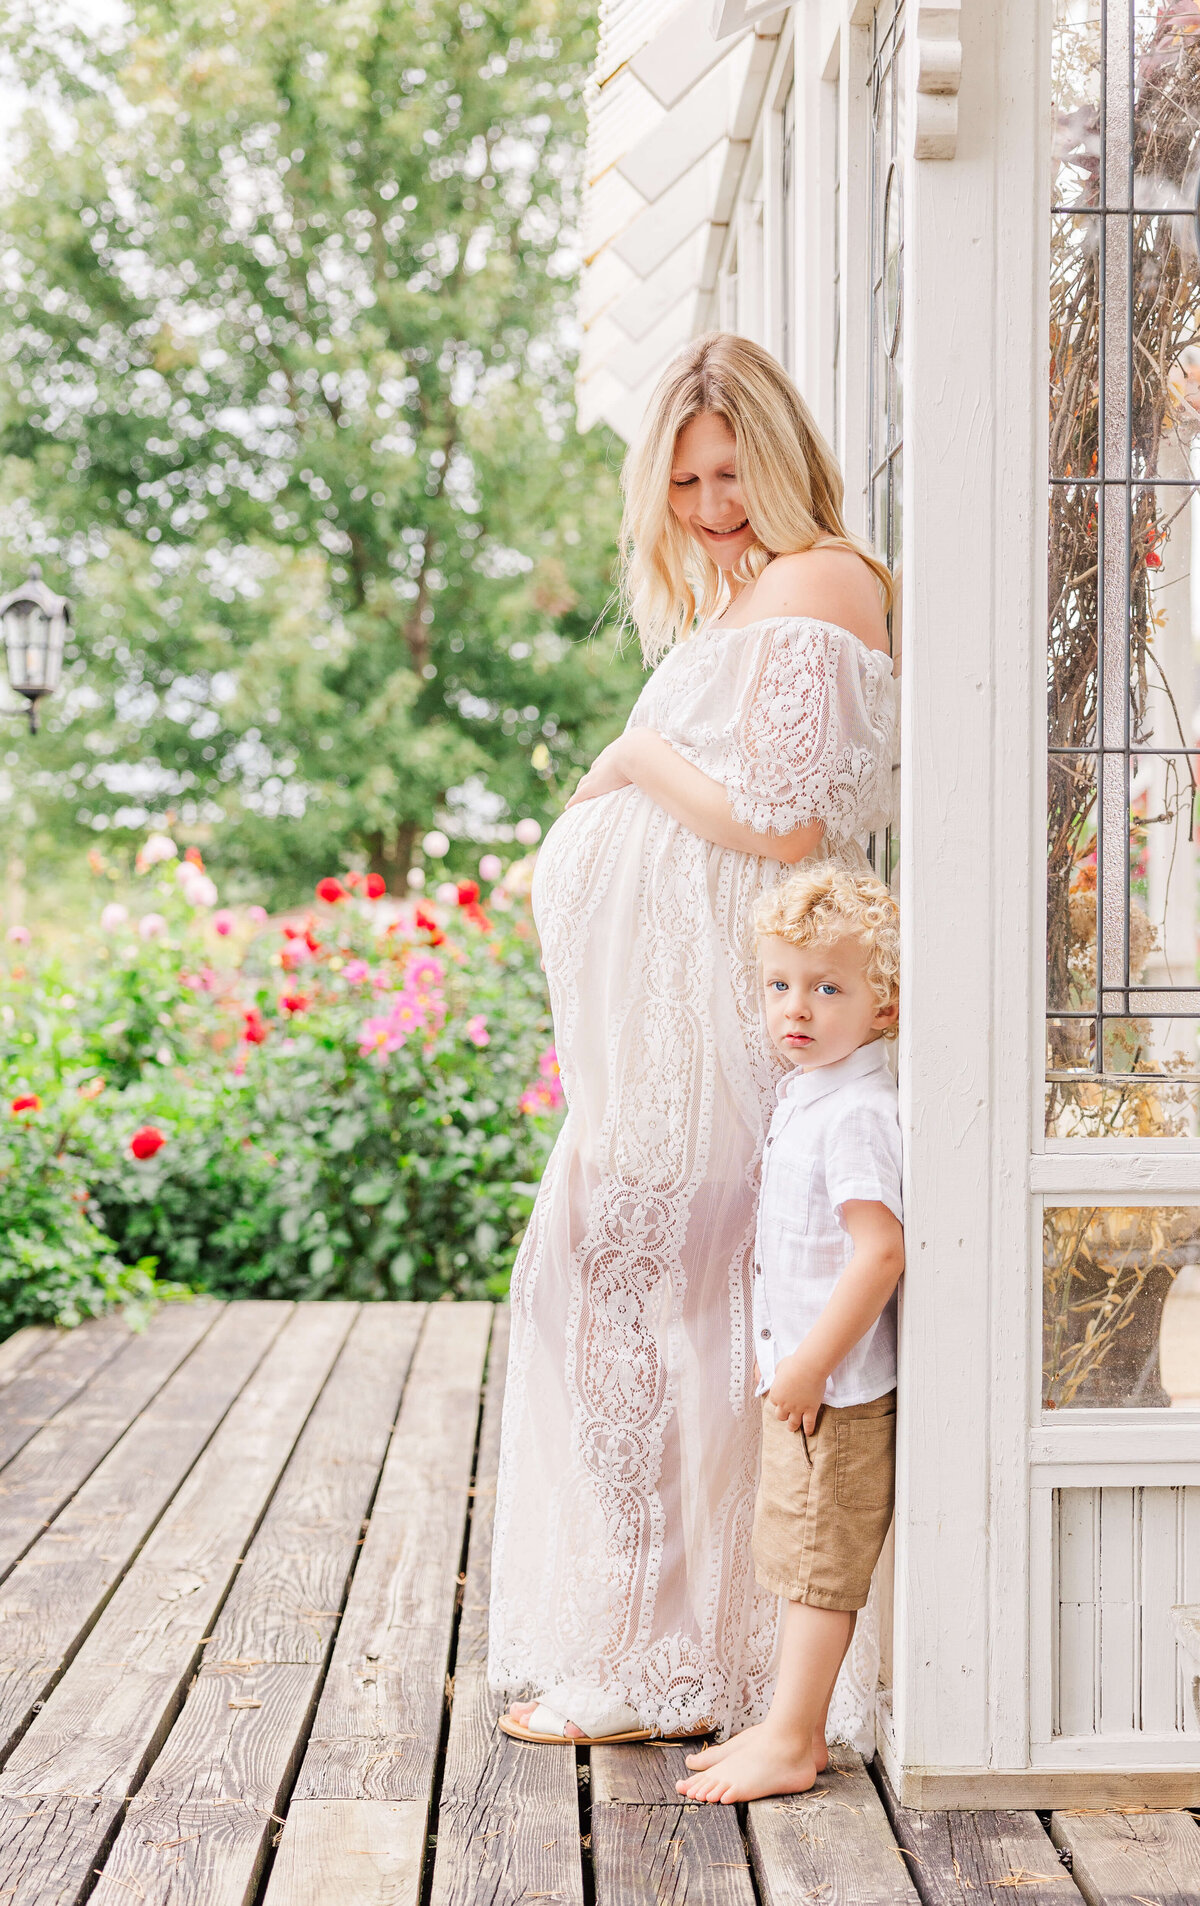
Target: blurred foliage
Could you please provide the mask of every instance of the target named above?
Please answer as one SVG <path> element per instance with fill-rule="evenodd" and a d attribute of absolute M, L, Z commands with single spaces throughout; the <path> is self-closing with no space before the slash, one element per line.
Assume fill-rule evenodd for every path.
<path fill-rule="evenodd" d="M 150 1273 L 229 1295 L 354 1298 L 503 1295 L 562 1104 L 545 990 L 527 897 L 529 863 L 519 861 L 479 906 L 477 885 L 464 882 L 453 906 L 370 901 L 359 888 L 270 926 L 248 911 L 194 906 L 170 862 L 143 878 L 140 919 L 115 902 L 66 959 L 44 948 L 40 932 L 0 948 L 0 1333 L 33 1315 L 70 1315 L 151 1293 Z M 24 1314 L 5 1283 L 20 1284 Z"/>
<path fill-rule="evenodd" d="M 559 0 L 225 0 L 134 0 L 114 26 L 86 31 L 41 1 L 5 7 L 4 61 L 28 100 L 1 198 L 6 262 L 0 293 L 0 573 L 8 587 L 32 556 L 75 602 L 77 635 L 64 682 L 34 743 L 11 721 L 0 733 L 0 850 L 44 882 L 77 862 L 80 840 L 103 832 L 108 851 L 151 821 L 201 843 L 220 871 L 269 900 L 352 858 L 400 885 L 421 835 L 440 816 L 451 834 L 502 837 L 523 814 L 547 822 L 576 773 L 620 726 L 637 687 L 638 664 L 593 630 L 610 596 L 619 448 L 601 431 L 575 432 L 571 380 L 583 83 L 594 44 L 591 17 Z"/>

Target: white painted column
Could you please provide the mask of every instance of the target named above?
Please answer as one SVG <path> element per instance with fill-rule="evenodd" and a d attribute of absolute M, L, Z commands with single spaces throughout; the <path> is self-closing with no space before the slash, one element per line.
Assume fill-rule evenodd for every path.
<path fill-rule="evenodd" d="M 918 1797 L 918 1775 L 1022 1768 L 1028 1761 L 1028 1437 L 1037 1389 L 1027 1202 L 1028 1157 L 1041 1076 L 1039 897 L 1044 865 L 1044 638 L 1045 624 L 1049 0 L 1008 0 L 1003 8 L 971 3 L 962 8 L 963 57 L 955 157 L 914 160 L 910 110 L 905 182 L 905 607 L 901 904 L 906 957 L 900 1059 L 906 1162 L 907 1271 L 903 1308 L 898 1475 L 894 1751 L 904 1801 Z M 906 34 L 910 88 L 917 76 L 923 8 L 909 0 Z"/>

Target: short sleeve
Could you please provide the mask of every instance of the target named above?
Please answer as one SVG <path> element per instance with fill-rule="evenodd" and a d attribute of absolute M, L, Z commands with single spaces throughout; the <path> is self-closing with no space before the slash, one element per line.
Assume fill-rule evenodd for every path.
<path fill-rule="evenodd" d="M 847 841 L 884 828 L 891 819 L 891 774 L 896 723 L 896 689 L 889 656 L 869 649 L 846 632 L 812 619 L 789 618 L 766 625 L 747 656 L 739 691 L 727 785 L 734 819 L 758 833 L 781 835 L 820 820 L 833 841 Z"/>
<path fill-rule="evenodd" d="M 839 1215 L 846 1202 L 857 1200 L 882 1203 L 902 1223 L 902 1153 L 898 1118 L 894 1106 L 885 1103 L 859 1102 L 837 1115 L 825 1135 L 825 1181 L 828 1200 Z"/>

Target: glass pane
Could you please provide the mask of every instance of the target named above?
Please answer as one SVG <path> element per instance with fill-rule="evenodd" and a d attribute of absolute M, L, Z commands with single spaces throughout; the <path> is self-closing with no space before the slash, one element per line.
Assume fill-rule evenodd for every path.
<path fill-rule="evenodd" d="M 1096 293 L 1101 252 L 1101 221 L 1095 217 L 1059 214 L 1051 220 L 1051 414 L 1050 467 L 1052 477 L 1086 479 L 1096 476 L 1099 387 L 1100 309 Z"/>
<path fill-rule="evenodd" d="M 1200 1207 L 1048 1207 L 1043 1220 L 1043 1405 L 1048 1409 L 1103 1407 L 1200 1407 Z"/>
<path fill-rule="evenodd" d="M 1054 67 L 1057 167 L 1051 245 L 1048 921 L 1048 1132 L 1134 1130 L 1145 1136 L 1195 1128 L 1198 889 L 1195 840 L 1200 638 L 1200 589 L 1193 577 L 1192 532 L 1200 533 L 1200 306 L 1193 151 L 1200 89 L 1200 15 L 1137 0 L 1056 0 Z M 1071 1082 L 1090 1063 L 1095 1093 Z M 1060 208 L 1095 204 L 1098 216 Z"/>
<path fill-rule="evenodd" d="M 1059 6 L 1054 37 L 1052 88 L 1054 111 L 1052 158 L 1054 173 L 1052 188 L 1053 202 L 1066 205 L 1089 205 L 1097 203 L 1099 174 L 1100 46 L 1099 23 L 1096 7 Z"/>

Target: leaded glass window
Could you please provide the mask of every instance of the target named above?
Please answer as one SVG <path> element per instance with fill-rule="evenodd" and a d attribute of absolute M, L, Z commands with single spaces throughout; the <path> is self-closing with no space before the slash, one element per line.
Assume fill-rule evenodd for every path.
<path fill-rule="evenodd" d="M 873 545 L 894 571 L 900 557 L 902 502 L 902 325 L 901 294 L 902 236 L 903 64 L 904 0 L 884 0 L 874 15 L 870 92 L 872 116 L 870 238 L 871 298 L 868 530 Z"/>
<path fill-rule="evenodd" d="M 1196 763 L 1200 599 L 1192 564 L 1193 538 L 1200 529 L 1200 303 L 1200 6 L 1148 0 L 1055 0 L 1050 301 L 1051 305 L 1047 943 L 1048 1071 L 1046 1129 L 1051 1137 L 1159 1137 L 1196 1132 L 1200 979 L 1197 972 Z"/>

